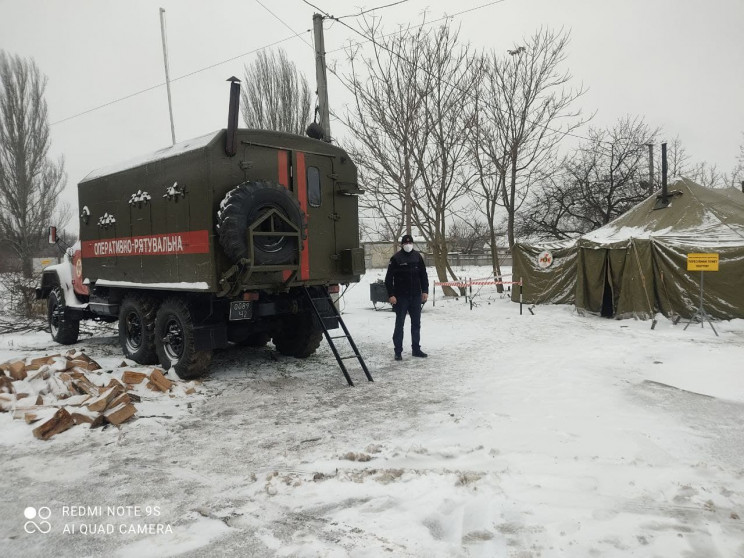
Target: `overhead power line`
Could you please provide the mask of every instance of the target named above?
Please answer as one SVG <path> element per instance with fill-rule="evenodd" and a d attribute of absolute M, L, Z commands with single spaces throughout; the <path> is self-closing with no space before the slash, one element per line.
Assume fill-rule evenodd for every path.
<path fill-rule="evenodd" d="M 407 64 L 412 65 L 414 64 L 404 56 L 379 43 L 375 38 L 367 35 L 335 17 L 306 0 L 304 2 L 322 13 L 326 18 L 336 20 L 350 30 L 364 39 L 364 42 L 369 42 L 397 57 Z M 506 0 L 494 0 L 494 1 L 450 15 L 402 30 L 381 36 L 383 38 L 428 25 L 449 19 L 490 6 L 504 2 Z M 533 121 L 526 119 L 529 123 L 540 126 L 549 131 L 582 140 L 589 141 L 595 141 L 599 144 L 613 145 L 612 142 L 604 140 L 597 140 L 568 131 L 554 129 L 549 126 L 536 123 Z M 331 71 L 342 83 L 349 91 L 353 92 L 337 73 L 331 70 Z M 451 86 L 469 95 L 473 95 L 469 92 L 462 89 L 457 85 L 447 82 Z M 495 110 L 501 112 L 500 108 L 496 107 L 489 103 L 485 103 Z M 645 145 L 643 142 L 637 145 Z M 335 50 L 342 50 L 344 47 Z"/>
<path fill-rule="evenodd" d="M 221 61 L 177 77 L 171 80 L 171 83 L 177 81 L 184 79 L 233 61 L 285 42 L 300 36 L 296 33 L 291 36 L 276 41 L 250 51 Z M 64 118 L 51 123 L 50 127 L 82 116 L 101 109 L 167 85 L 165 81 L 160 83 L 152 86 L 132 93 L 70 116 Z"/>
<path fill-rule="evenodd" d="M 295 31 L 283 20 L 261 2 L 257 0 L 255 1 L 290 30 L 292 35 L 239 55 L 223 60 L 172 79 L 171 83 L 184 79 L 233 61 L 299 37 L 308 47 L 315 48 L 303 38 L 301 34 Z M 117 98 L 102 104 L 55 121 L 49 124 L 52 126 L 72 120 L 156 89 L 166 86 L 166 81 L 151 86 Z M 437 22 L 505 1 L 506 0 L 497 0 L 487 4 L 459 12 L 452 15 L 428 22 L 421 25 L 430 25 Z M 400 0 L 400 1 L 366 10 L 358 14 L 341 17 L 357 17 L 375 9 L 383 9 L 407 2 L 409 0 Z M 329 67 L 329 69 L 349 91 L 353 92 L 337 73 Z M 325 11 L 307 2 L 306 3 L 332 19 L 338 19 L 328 15 Z M 367 42 L 375 40 L 364 37 Z M 330 52 L 344 49 L 342 48 Z M 353 28 L 349 28 L 356 32 Z"/>
<path fill-rule="evenodd" d="M 391 7 L 408 2 L 410 0 L 399 0 L 399 1 L 388 4 L 381 6 L 376 7 L 367 9 L 356 14 L 350 14 L 345 16 L 341 16 L 335 19 L 339 20 L 351 17 L 358 17 L 367 13 L 380 10 Z"/>

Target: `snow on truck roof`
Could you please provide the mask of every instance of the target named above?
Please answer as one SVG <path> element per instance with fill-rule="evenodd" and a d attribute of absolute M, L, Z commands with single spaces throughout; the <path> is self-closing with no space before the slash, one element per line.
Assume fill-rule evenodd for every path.
<path fill-rule="evenodd" d="M 156 151 L 151 153 L 146 154 L 112 166 L 104 167 L 91 171 L 81 182 L 89 181 L 100 177 L 125 171 L 139 166 L 173 157 L 189 151 L 205 147 L 223 130 L 219 130 L 197 138 L 190 139 Z"/>

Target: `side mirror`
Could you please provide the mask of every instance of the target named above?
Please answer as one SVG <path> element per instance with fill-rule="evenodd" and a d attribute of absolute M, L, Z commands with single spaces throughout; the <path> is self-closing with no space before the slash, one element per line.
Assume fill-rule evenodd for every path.
<path fill-rule="evenodd" d="M 57 244 L 57 231 L 56 227 L 50 225 L 49 230 L 49 235 L 48 240 L 49 244 Z"/>

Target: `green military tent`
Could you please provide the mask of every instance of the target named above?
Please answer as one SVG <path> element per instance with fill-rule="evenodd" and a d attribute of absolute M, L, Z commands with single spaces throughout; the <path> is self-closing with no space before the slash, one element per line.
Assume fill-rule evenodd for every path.
<path fill-rule="evenodd" d="M 516 244 L 513 250 L 513 274 L 516 280 L 524 278 L 523 300 L 528 303 L 574 303 L 579 310 L 609 316 L 650 318 L 658 311 L 669 317 L 691 318 L 699 308 L 702 278 L 704 310 L 713 317 L 721 319 L 744 318 L 744 193 L 734 189 L 709 189 L 683 178 L 675 181 L 668 189 L 672 195 L 668 207 L 656 210 L 658 195 L 653 195 L 610 223 L 575 240 L 558 243 Z M 719 271 L 687 271 L 687 256 L 701 253 L 719 255 Z M 512 299 L 518 301 L 518 292 L 513 292 Z"/>

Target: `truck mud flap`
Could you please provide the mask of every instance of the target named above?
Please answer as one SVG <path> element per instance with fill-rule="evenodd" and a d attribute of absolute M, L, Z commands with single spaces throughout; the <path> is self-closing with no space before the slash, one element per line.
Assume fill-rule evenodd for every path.
<path fill-rule="evenodd" d="M 339 327 L 339 323 L 338 319 L 331 317 L 322 317 L 323 325 L 325 325 L 325 329 L 336 329 Z M 322 330 L 323 328 L 320 322 L 317 317 L 313 314 L 313 325 L 316 330 Z"/>
<path fill-rule="evenodd" d="M 223 324 L 218 324 L 214 325 L 210 325 L 198 326 L 194 328 L 194 335 L 195 349 L 198 351 L 215 349 L 220 348 L 224 348 L 229 347 L 227 331 L 227 326 Z"/>

